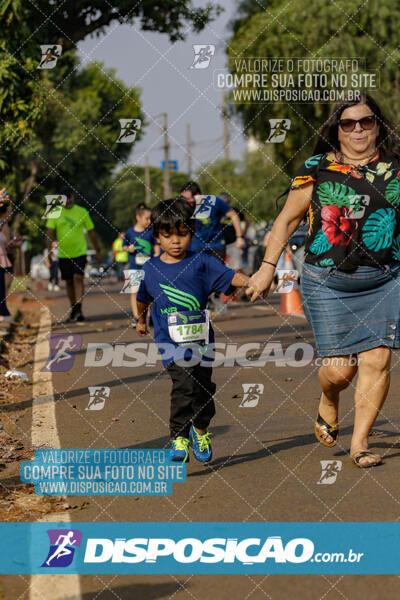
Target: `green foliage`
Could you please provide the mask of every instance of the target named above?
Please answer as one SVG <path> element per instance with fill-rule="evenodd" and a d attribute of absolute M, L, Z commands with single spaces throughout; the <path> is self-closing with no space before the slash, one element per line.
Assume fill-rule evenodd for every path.
<path fill-rule="evenodd" d="M 262 57 L 280 58 L 285 57 L 315 58 L 322 57 L 358 57 L 365 60 L 366 70 L 375 69 L 379 71 L 379 91 L 372 93 L 390 119 L 397 120 L 400 95 L 400 73 L 398 67 L 400 52 L 396 34 L 400 26 L 400 0 L 373 0 L 366 5 L 340 0 L 330 3 L 323 0 L 314 0 L 312 6 L 308 0 L 296 0 L 296 4 L 290 3 L 283 4 L 277 0 L 270 2 L 266 10 L 249 0 L 239 3 L 241 9 L 240 20 L 233 25 L 234 32 L 228 48 L 229 69 L 233 73 L 238 73 L 238 65 L 235 61 L 239 58 Z M 297 165 L 312 154 L 315 136 L 330 113 L 332 106 L 328 104 L 316 103 L 297 104 L 264 102 L 257 104 L 237 103 L 236 108 L 242 118 L 245 131 L 261 140 L 266 140 L 270 130 L 268 118 L 291 118 L 291 128 L 284 142 L 274 145 L 275 157 L 280 160 L 288 173 L 292 173 Z"/>
<path fill-rule="evenodd" d="M 246 153 L 242 161 L 226 161 L 224 158 L 203 166 L 196 175 L 203 193 L 211 193 L 217 195 L 223 192 L 229 193 L 231 197 L 231 204 L 244 212 L 252 221 L 269 220 L 277 216 L 276 199 L 287 187 L 289 183 L 289 179 L 273 161 L 270 155 L 270 148 L 266 146 L 255 152 Z"/>
<path fill-rule="evenodd" d="M 213 6 L 210 2 L 202 8 L 195 8 L 193 2 L 185 0 L 118 0 L 111 3 L 103 0 L 65 0 L 60 3 L 52 2 L 49 7 L 49 0 L 36 0 L 32 2 L 26 2 L 29 8 L 29 23 L 32 31 L 39 30 L 43 39 L 53 39 L 56 34 L 65 49 L 73 48 L 77 42 L 92 34 L 100 35 L 112 23 L 115 27 L 116 22 L 136 26 L 143 30 L 153 31 L 167 34 L 172 42 L 185 39 L 185 35 L 190 25 L 194 31 L 199 32 L 221 12 L 222 7 L 217 4 Z M 51 18 L 45 18 L 50 12 Z"/>
<path fill-rule="evenodd" d="M 12 165 L 17 162 L 17 150 L 20 145 L 28 143 L 33 134 L 33 127 L 40 117 L 45 93 L 36 82 L 36 71 L 37 63 L 35 59 L 38 45 L 29 36 L 30 32 L 27 25 L 28 11 L 21 0 L 3 0 L 0 4 L 0 177 L 9 183 L 9 188 L 13 189 Z"/>
<path fill-rule="evenodd" d="M 221 6 L 208 4 L 202 8 L 194 8 L 193 3 L 182 0 L 121 0 L 111 3 L 100 0 L 66 0 L 60 3 L 44 0 L 0 0 L 0 187 L 6 186 L 15 205 L 21 209 L 23 233 L 27 235 L 33 253 L 42 250 L 44 241 L 44 223 L 41 217 L 44 206 L 44 195 L 58 193 L 63 184 L 74 188 L 77 202 L 88 207 L 94 206 L 92 214 L 100 234 L 107 245 L 111 228 L 108 212 L 107 200 L 112 174 L 119 162 L 126 163 L 132 144 L 116 144 L 119 127 L 118 119 L 136 117 L 143 119 L 139 91 L 134 88 L 129 89 L 115 77 L 115 72 L 94 63 L 81 70 L 75 52 L 77 43 L 89 35 L 100 35 L 110 24 L 125 23 L 143 29 L 167 34 L 171 41 L 183 40 L 190 26 L 195 31 L 200 31 L 221 12 Z M 37 69 L 40 61 L 40 44 L 61 44 L 63 50 L 54 70 Z M 131 48 L 125 50 L 134 55 L 134 35 Z"/>
<path fill-rule="evenodd" d="M 60 189 L 67 185 L 73 189 L 77 203 L 89 209 L 97 230 L 106 245 L 115 233 L 108 214 L 108 190 L 111 186 L 112 172 L 120 162 L 126 162 L 132 149 L 132 144 L 117 143 L 120 127 L 118 119 L 123 117 L 144 119 L 141 108 L 140 93 L 136 88 L 129 88 L 116 77 L 113 69 L 105 69 L 100 63 L 91 63 L 82 69 L 75 70 L 73 75 L 54 87 L 49 78 L 44 79 L 49 91 L 40 122 L 36 125 L 33 139 L 28 148 L 24 148 L 19 157 L 19 182 L 25 181 L 33 164 L 36 170 L 36 182 L 26 204 L 20 206 L 23 216 L 23 231 L 27 236 L 35 252 L 43 246 L 44 222 L 41 218 L 45 205 L 45 195 L 60 193 Z M 141 129 L 136 136 L 138 140 L 141 136 Z"/>
<path fill-rule="evenodd" d="M 136 206 L 146 200 L 145 171 L 144 167 L 134 166 L 127 166 L 117 173 L 111 183 L 111 188 L 109 196 L 109 205 L 110 219 L 114 226 L 119 230 L 124 230 L 128 227 L 133 224 L 133 211 Z M 151 195 L 150 207 L 153 207 L 164 198 L 163 191 L 163 171 L 161 168 L 149 167 Z M 187 182 L 188 178 L 187 174 L 179 172 L 170 172 L 170 181 L 171 195 L 174 196 L 178 195 L 182 186 Z"/>

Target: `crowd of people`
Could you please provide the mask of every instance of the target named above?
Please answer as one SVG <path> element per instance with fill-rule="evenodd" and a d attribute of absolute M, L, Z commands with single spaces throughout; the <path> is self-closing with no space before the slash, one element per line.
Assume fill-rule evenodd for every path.
<path fill-rule="evenodd" d="M 339 442 L 339 396 L 358 373 L 354 397 L 355 409 L 350 455 L 357 467 L 366 468 L 381 464 L 381 456 L 369 450 L 369 434 L 389 391 L 392 349 L 400 348 L 400 174 L 400 143 L 391 125 L 374 100 L 363 94 L 358 100 L 346 99 L 335 106 L 318 139 L 313 153 L 292 176 L 285 204 L 263 241 L 266 249 L 258 270 L 249 277 L 243 271 L 243 258 L 248 247 L 249 219 L 240 209 L 231 206 L 228 194 L 204 195 L 196 181 L 187 182 L 176 197 L 160 202 L 152 209 L 141 202 L 133 211 L 133 222 L 113 241 L 112 252 L 120 282 L 126 268 L 140 272 L 140 286 L 131 296 L 131 307 L 137 334 L 142 337 L 149 334 L 148 314 L 151 305 L 154 339 L 161 346 L 167 342 L 174 349 L 162 358 L 172 382 L 170 422 L 172 460 L 188 462 L 190 446 L 197 461 L 208 462 L 212 456 L 209 426 L 215 411 L 211 365 L 207 364 L 214 339 L 209 310 L 219 306 L 221 294 L 230 295 L 235 288 L 243 288 L 248 299 L 253 302 L 269 294 L 280 257 L 292 235 L 308 214 L 308 226 L 300 290 L 304 311 L 314 333 L 317 353 L 324 361 L 318 372 L 321 394 L 315 424 L 315 436 L 320 443 L 330 448 Z M 48 218 L 46 260 L 52 274 L 50 285 L 58 288 L 58 267 L 65 282 L 70 305 L 69 322 L 83 321 L 82 303 L 87 248 L 85 234 L 87 230 L 99 261 L 101 257 L 93 223 L 87 210 L 75 204 L 72 190 L 65 188 L 66 203 L 57 219 Z M 0 320 L 11 319 L 6 302 L 7 278 L 12 268 L 11 252 L 22 242 L 8 227 L 12 212 L 6 190 L 0 192 Z M 180 361 L 200 352 L 201 361 L 189 367 Z"/>

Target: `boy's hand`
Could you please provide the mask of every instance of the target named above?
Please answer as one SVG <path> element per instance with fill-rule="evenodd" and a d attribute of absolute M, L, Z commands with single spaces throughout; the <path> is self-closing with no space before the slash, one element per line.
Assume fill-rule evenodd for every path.
<path fill-rule="evenodd" d="M 146 323 L 142 323 L 138 321 L 136 325 L 136 331 L 139 336 L 142 337 L 148 334 L 149 332 L 147 328 L 147 324 Z"/>

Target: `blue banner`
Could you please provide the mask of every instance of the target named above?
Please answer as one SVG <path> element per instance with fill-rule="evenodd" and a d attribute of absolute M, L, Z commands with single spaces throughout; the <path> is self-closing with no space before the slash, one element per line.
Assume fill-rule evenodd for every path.
<path fill-rule="evenodd" d="M 364 574 L 400 574 L 400 523 L 192 523 L 136 523 L 132 522 L 114 523 L 39 523 L 0 523 L 0 573 L 5 574 L 61 573 L 92 574 Z"/>

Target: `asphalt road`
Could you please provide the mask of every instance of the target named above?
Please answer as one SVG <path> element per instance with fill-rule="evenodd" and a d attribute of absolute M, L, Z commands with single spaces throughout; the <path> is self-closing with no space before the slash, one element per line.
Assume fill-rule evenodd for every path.
<path fill-rule="evenodd" d="M 400 511 L 398 390 L 400 386 L 399 353 L 393 355 L 392 384 L 384 409 L 375 426 L 370 446 L 384 455 L 384 465 L 373 469 L 357 469 L 348 456 L 353 415 L 353 394 L 355 382 L 342 394 L 339 444 L 332 450 L 319 445 L 312 432 L 320 392 L 314 360 L 305 365 L 283 366 L 271 361 L 264 366 L 221 366 L 214 369 L 217 413 L 211 427 L 214 458 L 206 467 L 191 459 L 186 483 L 176 483 L 171 497 L 77 497 L 68 499 L 71 505 L 89 501 L 82 511 L 71 511 L 71 521 L 245 521 L 399 521 Z M 46 292 L 39 292 L 41 302 L 50 306 L 52 318 L 51 334 L 80 334 L 82 344 L 69 371 L 52 373 L 57 427 L 61 448 L 168 448 L 169 379 L 159 363 L 154 366 L 121 366 L 113 365 L 85 367 L 86 351 L 89 343 L 123 344 L 143 341 L 130 326 L 128 295 L 119 294 L 119 285 L 108 284 L 89 292 L 84 304 L 85 324 L 56 324 L 66 316 L 67 304 L 61 293 L 51 296 Z M 368 599 L 393 599 L 400 593 L 400 579 L 396 576 L 270 576 L 173 576 L 85 576 L 79 577 L 83 599 L 208 599 L 226 600 L 263 599 L 283 600 L 291 595 L 301 600 Z M 241 345 L 245 343 L 280 343 L 284 350 L 296 343 L 314 344 L 312 334 L 306 319 L 297 316 L 283 317 L 276 314 L 280 296 L 272 294 L 267 302 L 255 305 L 231 303 L 226 320 L 215 322 L 216 341 Z M 9 598 L 30 599 L 28 578 L 5 577 Z M 88 386 L 109 386 L 110 394 L 101 410 L 86 410 L 89 400 Z M 340 460 L 341 468 L 333 484 L 321 484 L 321 460 Z M 243 384 L 264 385 L 263 392 L 253 399 L 252 406 L 244 406 Z M 28 413 L 20 425 L 28 430 L 32 424 Z M 65 584 L 65 599 L 72 598 Z"/>

